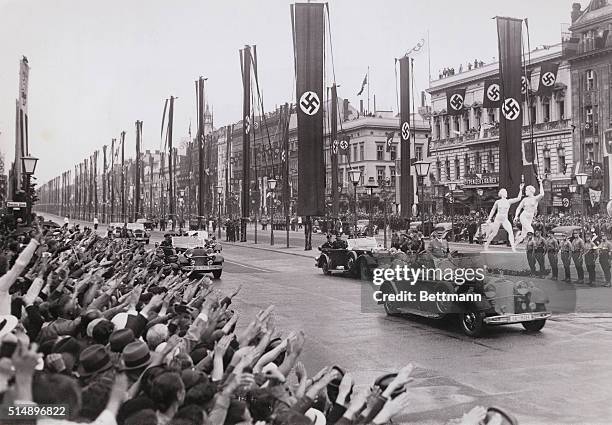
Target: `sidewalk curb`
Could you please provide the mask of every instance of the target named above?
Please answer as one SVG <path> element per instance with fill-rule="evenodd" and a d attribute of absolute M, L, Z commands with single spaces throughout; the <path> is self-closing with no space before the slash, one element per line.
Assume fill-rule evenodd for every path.
<path fill-rule="evenodd" d="M 297 256 L 307 258 L 312 258 L 314 261 L 314 255 L 310 255 L 301 253 L 284 251 L 285 250 L 279 249 L 269 248 L 261 246 L 252 246 L 255 245 L 251 241 L 249 245 L 238 242 L 230 242 L 222 241 L 222 244 L 225 245 L 241 247 L 260 250 L 265 251 L 274 252 L 283 254 Z M 283 248 L 286 249 L 288 248 Z"/>

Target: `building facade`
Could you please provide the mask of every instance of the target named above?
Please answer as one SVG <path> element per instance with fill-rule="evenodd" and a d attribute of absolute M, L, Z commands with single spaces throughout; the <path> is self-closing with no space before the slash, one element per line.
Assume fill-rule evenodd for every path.
<path fill-rule="evenodd" d="M 428 90 L 431 95 L 432 165 L 429 178 L 432 184 L 438 211 L 467 213 L 471 210 L 490 207 L 496 198 L 499 186 L 499 108 L 483 108 L 483 101 L 485 81 L 499 76 L 499 64 L 495 62 L 432 81 Z M 530 78 L 529 96 L 523 98 L 523 144 L 533 141 L 535 148 L 534 165 L 539 176 L 543 177 L 546 195 L 541 205 L 541 211 L 561 211 L 568 208 L 568 189 L 575 160 L 573 147 L 572 96 L 572 80 L 570 76 L 570 63 L 562 56 L 562 47 L 560 43 L 556 45 L 539 47 L 530 53 L 530 60 L 527 64 L 527 74 Z M 542 65 L 551 62 L 560 64 L 552 96 L 541 96 L 536 93 Z M 446 94 L 452 90 L 465 88 L 465 107 L 462 115 L 449 115 L 446 110 L 447 104 Z M 454 194 L 454 205 L 450 205 L 448 182 L 457 182 L 459 189 Z"/>
<path fill-rule="evenodd" d="M 594 211 L 603 211 L 606 204 L 610 199 L 610 164 L 606 157 L 604 138 L 605 132 L 612 127 L 612 5 L 609 0 L 592 0 L 585 10 L 581 10 L 580 4 L 575 3 L 571 14 L 572 24 L 563 37 L 563 54 L 571 66 L 571 90 L 573 123 L 576 129 L 573 134 L 574 155 L 585 167 L 579 171 L 586 172 L 589 176 L 587 182 L 588 194 L 583 201 L 586 207 Z"/>

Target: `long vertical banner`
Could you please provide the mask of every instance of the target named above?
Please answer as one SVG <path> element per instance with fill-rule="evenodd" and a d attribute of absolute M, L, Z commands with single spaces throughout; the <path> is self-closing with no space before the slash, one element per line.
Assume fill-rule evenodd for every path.
<path fill-rule="evenodd" d="M 339 143 L 337 135 L 338 108 L 337 95 L 337 87 L 334 83 L 331 89 L 332 93 L 331 102 L 331 160 L 331 170 L 332 216 L 334 219 L 338 219 L 339 209 L 338 173 L 338 153 Z"/>
<path fill-rule="evenodd" d="M 500 140 L 499 144 L 500 166 L 500 187 L 506 189 L 511 196 L 515 196 L 518 190 L 523 172 L 522 143 L 522 107 L 521 82 L 522 70 L 521 43 L 522 19 L 497 17 L 497 23 L 499 54 L 499 65 L 501 100 L 500 111 Z"/>
<path fill-rule="evenodd" d="M 325 216 L 325 166 L 323 152 L 323 112 L 322 103 L 323 89 L 324 27 L 324 3 L 297 3 L 291 7 L 292 13 L 296 76 L 296 89 L 298 128 L 298 191 L 297 214 L 301 216 Z"/>
<path fill-rule="evenodd" d="M 401 142 L 400 147 L 400 158 L 401 162 L 400 179 L 400 200 L 401 216 L 404 218 L 410 218 L 414 201 L 414 193 L 411 172 L 411 157 L 412 159 L 410 140 L 411 131 L 410 124 L 410 62 L 410 58 L 405 56 L 399 60 L 400 64 L 400 138 Z"/>
<path fill-rule="evenodd" d="M 251 117 L 251 63 L 252 63 L 250 46 L 246 46 L 241 52 L 241 64 L 243 84 L 243 103 L 242 154 L 242 179 L 241 202 L 241 233 L 240 242 L 246 242 L 246 224 L 250 214 L 250 159 L 251 155 L 250 142 L 250 133 L 252 128 Z"/>

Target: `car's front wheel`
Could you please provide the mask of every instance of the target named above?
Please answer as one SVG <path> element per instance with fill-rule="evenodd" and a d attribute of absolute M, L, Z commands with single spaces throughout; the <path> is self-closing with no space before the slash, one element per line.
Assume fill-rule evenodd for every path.
<path fill-rule="evenodd" d="M 459 315 L 459 323 L 462 330 L 465 335 L 472 337 L 477 337 L 481 336 L 484 330 L 484 315 L 481 313 L 472 311 L 468 311 Z"/>
<path fill-rule="evenodd" d="M 214 279 L 218 279 L 220 278 L 222 274 L 222 270 L 215 270 L 212 272 Z"/>
<path fill-rule="evenodd" d="M 386 301 L 383 303 L 385 311 L 388 316 L 399 316 L 401 313 L 392 303 L 388 301 Z"/>
<path fill-rule="evenodd" d="M 327 259 L 322 259 L 321 262 L 321 268 L 324 274 L 327 275 L 331 275 L 331 273 Z"/>
<path fill-rule="evenodd" d="M 526 331 L 531 332 L 537 332 L 541 330 L 545 325 L 546 321 L 546 319 L 540 319 L 542 320 L 537 320 L 525 322 L 522 322 L 522 325 Z"/>

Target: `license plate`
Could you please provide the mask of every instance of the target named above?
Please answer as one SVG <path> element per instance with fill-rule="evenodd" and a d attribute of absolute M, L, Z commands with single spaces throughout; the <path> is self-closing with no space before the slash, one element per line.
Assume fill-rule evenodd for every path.
<path fill-rule="evenodd" d="M 515 314 L 510 316 L 510 320 L 514 322 L 528 321 L 533 319 L 533 316 L 530 314 Z"/>
<path fill-rule="evenodd" d="M 210 265 L 208 266 L 194 266 L 193 270 L 199 271 L 210 270 L 217 270 L 222 268 L 222 266 L 220 265 Z"/>

